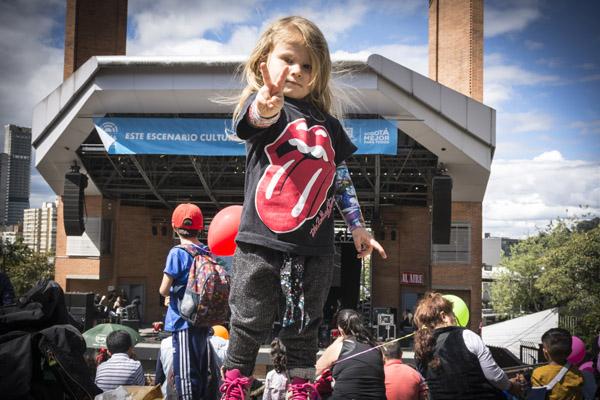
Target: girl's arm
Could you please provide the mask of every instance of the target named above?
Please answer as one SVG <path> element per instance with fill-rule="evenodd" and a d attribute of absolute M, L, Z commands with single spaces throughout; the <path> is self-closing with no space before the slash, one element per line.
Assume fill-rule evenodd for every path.
<path fill-rule="evenodd" d="M 371 254 L 374 247 L 379 253 L 383 259 L 387 258 L 386 254 L 383 248 L 371 235 L 364 227 L 364 221 L 356 194 L 346 163 L 342 162 L 337 168 L 334 184 L 334 194 L 337 205 L 346 223 L 352 234 L 355 246 L 358 253 L 358 258 L 363 258 Z"/>
<path fill-rule="evenodd" d="M 264 84 L 257 92 L 255 99 L 249 107 L 247 115 L 248 121 L 251 125 L 257 128 L 264 128 L 270 126 L 278 120 L 284 101 L 283 89 L 289 68 L 286 65 L 277 78 L 275 82 L 273 82 L 267 67 L 267 63 L 260 63 L 260 68 Z"/>
<path fill-rule="evenodd" d="M 330 368 L 339 357 L 342 348 L 343 342 L 343 337 L 339 336 L 323 353 L 317 361 L 315 366 L 316 370 L 316 376 L 321 375 L 326 369 Z"/>

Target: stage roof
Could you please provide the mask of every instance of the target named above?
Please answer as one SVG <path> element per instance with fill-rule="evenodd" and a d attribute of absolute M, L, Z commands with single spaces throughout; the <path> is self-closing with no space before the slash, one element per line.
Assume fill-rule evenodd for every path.
<path fill-rule="evenodd" d="M 204 207 L 217 209 L 230 204 L 239 204 L 243 201 L 244 157 L 165 155 L 108 155 L 94 127 L 93 117 L 229 118 L 233 107 L 227 100 L 238 94 L 242 86 L 236 71 L 243 59 L 236 58 L 99 56 L 93 57 L 34 108 L 32 132 L 37 169 L 57 194 L 62 194 L 65 174 L 75 160 L 91 179 L 86 194 L 102 194 L 128 204 L 164 207 L 174 207 L 179 201 L 196 201 Z M 441 165 L 453 179 L 453 201 L 482 201 L 489 176 L 495 144 L 495 110 L 374 53 L 366 59 L 334 60 L 336 86 L 349 99 L 348 116 L 352 118 L 384 118 L 395 124 L 398 130 L 398 152 L 396 156 L 370 155 L 352 157 L 348 162 L 358 194 L 368 218 L 376 214 L 380 207 L 399 204 L 427 205 L 430 194 L 432 177 Z"/>

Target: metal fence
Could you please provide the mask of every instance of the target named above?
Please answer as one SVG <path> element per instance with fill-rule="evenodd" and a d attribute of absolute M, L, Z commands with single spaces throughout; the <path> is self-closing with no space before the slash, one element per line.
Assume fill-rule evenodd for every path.
<path fill-rule="evenodd" d="M 576 329 L 577 326 L 580 318 L 575 316 L 569 315 L 564 315 L 559 313 L 559 319 L 558 326 L 561 328 L 568 330 L 572 335 L 576 335 L 577 334 Z"/>
<path fill-rule="evenodd" d="M 524 341 L 520 341 L 520 349 L 519 353 L 521 362 L 529 365 L 542 363 L 546 362 L 543 352 L 542 345 L 536 343 Z"/>

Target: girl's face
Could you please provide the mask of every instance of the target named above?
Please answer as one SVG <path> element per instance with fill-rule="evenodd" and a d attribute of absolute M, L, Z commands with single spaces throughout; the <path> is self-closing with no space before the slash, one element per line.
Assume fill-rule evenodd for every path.
<path fill-rule="evenodd" d="M 286 79 L 283 92 L 284 96 L 296 99 L 303 99 L 310 93 L 311 89 L 310 84 L 312 77 L 312 67 L 309 54 L 304 44 L 294 43 L 278 42 L 268 56 L 267 65 L 272 82 L 276 81 L 284 67 L 288 65 L 289 69 Z"/>

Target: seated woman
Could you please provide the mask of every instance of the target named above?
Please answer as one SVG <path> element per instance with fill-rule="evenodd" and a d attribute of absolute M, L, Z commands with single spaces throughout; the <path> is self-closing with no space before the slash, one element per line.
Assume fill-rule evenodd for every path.
<path fill-rule="evenodd" d="M 520 394 L 521 388 L 517 378 L 509 379 L 502 369 L 497 365 L 488 349 L 478 335 L 468 329 L 456 326 L 456 319 L 452 310 L 454 305 L 438 293 L 430 292 L 419 302 L 414 317 L 415 324 L 417 329 L 414 342 L 415 357 L 418 369 L 425 378 L 428 385 L 430 400 L 451 399 L 505 399 L 502 390 L 507 390 L 514 394 Z"/>
<path fill-rule="evenodd" d="M 316 364 L 316 374 L 321 375 L 326 369 L 331 369 L 334 382 L 332 399 L 386 399 L 382 353 L 377 349 L 373 349 L 376 343 L 370 332 L 364 325 L 358 312 L 350 309 L 344 309 L 339 311 L 335 319 L 340 335 L 324 352 Z"/>

